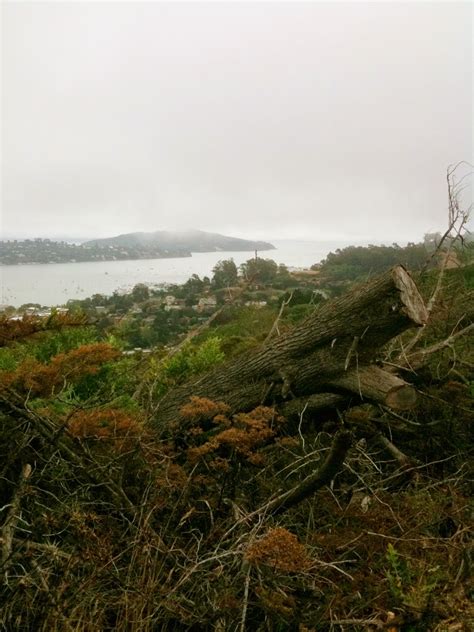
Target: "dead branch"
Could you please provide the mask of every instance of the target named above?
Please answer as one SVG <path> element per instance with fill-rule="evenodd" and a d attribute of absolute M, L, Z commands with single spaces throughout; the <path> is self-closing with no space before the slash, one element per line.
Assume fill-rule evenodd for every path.
<path fill-rule="evenodd" d="M 20 506 L 22 498 L 25 492 L 26 483 L 30 476 L 32 471 L 31 465 L 27 463 L 23 467 L 5 521 L 1 530 L 2 556 L 2 566 L 6 575 L 11 557 L 14 534 L 17 525 L 20 518 Z"/>
<path fill-rule="evenodd" d="M 292 292 L 287 300 L 282 302 L 279 312 L 267 336 L 264 341 L 265 345 L 272 337 L 276 330 L 277 335 L 279 335 L 278 325 L 285 308 L 289 305 L 291 301 L 293 296 L 293 292 Z"/>
<path fill-rule="evenodd" d="M 317 471 L 305 478 L 300 484 L 274 499 L 269 501 L 262 510 L 273 515 L 277 515 L 282 513 L 293 507 L 312 495 L 321 488 L 332 480 L 341 468 L 347 453 L 352 443 L 353 436 L 351 432 L 346 430 L 341 430 L 335 436 L 330 450 L 323 464 L 319 467 Z"/>
<path fill-rule="evenodd" d="M 427 263 L 440 253 L 445 241 L 449 244 L 444 252 L 444 255 L 438 275 L 435 287 L 429 299 L 426 307 L 429 320 L 441 290 L 443 286 L 443 282 L 450 254 L 457 239 L 461 238 L 469 218 L 469 212 L 461 208 L 459 183 L 455 180 L 455 173 L 459 166 L 463 164 L 469 164 L 463 161 L 447 168 L 448 206 L 448 227 L 441 240 Z M 418 330 L 399 355 L 398 361 L 403 360 L 419 342 L 423 335 L 425 330 L 423 329 Z M 422 271 L 426 270 L 426 263 Z"/>
<path fill-rule="evenodd" d="M 407 367 L 415 371 L 423 366 L 427 358 L 433 354 L 451 346 L 457 339 L 474 331 L 474 323 L 471 324 L 460 330 L 450 335 L 449 337 L 442 341 L 420 350 L 413 352 L 407 356 L 402 364 L 401 368 L 405 368 Z"/>

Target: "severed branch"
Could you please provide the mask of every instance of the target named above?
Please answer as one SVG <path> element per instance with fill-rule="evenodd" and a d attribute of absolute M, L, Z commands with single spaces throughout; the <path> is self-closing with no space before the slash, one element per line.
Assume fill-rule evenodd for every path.
<path fill-rule="evenodd" d="M 415 352 L 409 354 L 402 369 L 407 367 L 415 371 L 425 364 L 425 359 L 429 356 L 448 347 L 456 340 L 461 337 L 473 332 L 474 330 L 474 323 L 471 324 L 452 334 L 449 337 L 442 341 Z"/>
<path fill-rule="evenodd" d="M 269 342 L 229 360 L 209 371 L 171 389 L 159 400 L 152 423 L 161 432 L 166 434 L 185 424 L 181 411 L 192 395 L 226 403 L 233 412 L 251 410 L 268 398 L 270 384 L 273 404 L 284 406 L 289 394 L 296 399 L 334 390 L 353 392 L 369 400 L 374 399 L 390 406 L 408 407 L 414 404 L 414 390 L 400 379 L 395 385 L 396 378 L 386 375 L 380 381 L 381 368 L 373 380 L 373 370 L 364 370 L 376 360 L 378 351 L 391 339 L 408 328 L 425 324 L 427 315 L 423 301 L 411 277 L 402 266 L 397 266 L 367 283 L 356 286 L 348 293 L 325 303 L 305 320 Z M 348 366 L 348 352 L 353 346 L 354 338 L 358 338 L 356 366 Z"/>
<path fill-rule="evenodd" d="M 278 325 L 285 308 L 289 305 L 291 301 L 293 296 L 293 291 L 287 300 L 282 302 L 279 312 L 267 336 L 264 341 L 264 345 L 272 338 L 275 330 L 279 336 L 279 332 Z"/>
<path fill-rule="evenodd" d="M 318 393 L 305 397 L 297 398 L 286 402 L 278 408 L 286 418 L 299 417 L 304 410 L 304 414 L 310 414 L 326 408 L 336 408 L 339 404 L 341 406 L 347 402 L 348 398 L 343 395 L 332 393 Z"/>
<path fill-rule="evenodd" d="M 27 552 L 36 551 L 44 553 L 48 555 L 52 558 L 59 558 L 69 560 L 73 557 L 72 554 L 66 552 L 60 549 L 57 545 L 50 543 L 43 543 L 37 542 L 30 540 L 26 540 L 18 538 L 14 538 L 14 542 L 16 546 L 23 547 L 25 548 Z"/>
<path fill-rule="evenodd" d="M 13 540 L 16 527 L 20 518 L 20 506 L 22 498 L 25 492 L 26 483 L 32 473 L 32 468 L 30 464 L 25 464 L 22 469 L 18 483 L 5 521 L 1 530 L 2 560 L 2 565 L 6 574 L 11 559 Z"/>
<path fill-rule="evenodd" d="M 460 194 L 462 190 L 459 185 L 468 174 L 461 178 L 461 182 L 456 182 L 455 175 L 456 170 L 463 164 L 468 164 L 463 161 L 453 166 L 448 167 L 447 174 L 448 200 L 448 227 L 430 258 L 423 268 L 422 272 L 424 271 L 431 260 L 440 252 L 445 242 L 449 243 L 444 252 L 444 257 L 439 272 L 436 285 L 427 304 L 426 308 L 428 315 L 428 320 L 431 315 L 442 287 L 445 273 L 450 253 L 457 238 L 463 239 L 463 231 L 465 231 L 469 216 L 470 210 L 462 210 L 460 202 Z M 398 359 L 399 361 L 405 359 L 412 349 L 417 345 L 424 333 L 425 328 L 421 328 L 416 333 L 405 348 L 402 349 Z"/>
<path fill-rule="evenodd" d="M 385 405 L 396 410 L 407 410 L 411 409 L 416 405 L 417 397 L 416 391 L 414 387 L 393 374 L 382 369 L 374 365 L 357 369 L 353 369 L 342 374 L 328 383 L 331 387 L 341 388 L 358 395 L 363 399 L 374 401 Z"/>
<path fill-rule="evenodd" d="M 352 443 L 353 436 L 351 432 L 347 430 L 340 430 L 335 436 L 330 450 L 324 462 L 318 470 L 304 479 L 300 484 L 274 499 L 269 501 L 262 509 L 266 512 L 275 515 L 281 514 L 293 507 L 312 495 L 318 490 L 330 482 L 341 469 L 347 453 Z"/>
<path fill-rule="evenodd" d="M 413 468 L 416 466 L 415 462 L 411 459 L 398 448 L 384 435 L 379 431 L 375 436 L 379 442 L 391 455 L 398 462 L 401 469 L 405 470 Z"/>

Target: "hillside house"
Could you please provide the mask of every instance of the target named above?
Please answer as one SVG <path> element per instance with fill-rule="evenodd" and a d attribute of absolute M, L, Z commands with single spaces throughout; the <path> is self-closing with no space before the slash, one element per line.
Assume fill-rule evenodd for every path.
<path fill-rule="evenodd" d="M 253 307 L 260 308 L 267 306 L 267 301 L 265 300 L 250 300 L 245 302 L 245 306 L 249 306 Z"/>
<path fill-rule="evenodd" d="M 164 310 L 168 312 L 171 311 L 179 311 L 185 309 L 185 300 L 176 298 L 170 295 L 165 298 L 165 303 Z"/>
<path fill-rule="evenodd" d="M 217 300 L 214 296 L 207 297 L 201 297 L 196 305 L 192 307 L 199 313 L 208 311 L 212 311 L 216 308 L 217 304 Z"/>

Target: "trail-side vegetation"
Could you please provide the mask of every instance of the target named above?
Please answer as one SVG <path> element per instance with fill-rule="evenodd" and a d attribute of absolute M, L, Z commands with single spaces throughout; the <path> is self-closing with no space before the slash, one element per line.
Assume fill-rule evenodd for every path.
<path fill-rule="evenodd" d="M 184 332 L 175 332 L 148 353 L 130 349 L 119 322 L 110 325 L 73 309 L 67 319 L 0 321 L 0 542 L 1 548 L 0 629 L 37 632 L 167 631 L 317 631 L 466 632 L 473 628 L 473 486 L 474 304 L 473 267 L 466 252 L 458 267 L 425 265 L 411 278 L 402 267 L 371 276 L 369 282 L 314 294 L 312 285 L 284 286 L 285 269 L 274 270 L 283 292 L 264 306 L 225 301 Z M 247 269 L 248 278 L 238 292 L 274 290 L 271 279 L 258 283 Z M 219 266 L 217 272 L 232 276 L 216 283 L 228 294 L 235 279 L 233 266 Z M 139 287 L 131 304 L 154 299 Z"/>

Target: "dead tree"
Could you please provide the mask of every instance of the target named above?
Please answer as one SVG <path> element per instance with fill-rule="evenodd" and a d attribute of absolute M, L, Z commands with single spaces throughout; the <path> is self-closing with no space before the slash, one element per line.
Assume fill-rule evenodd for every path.
<path fill-rule="evenodd" d="M 408 328 L 424 326 L 427 319 L 427 310 L 413 280 L 404 267 L 396 266 L 382 275 L 321 306 L 304 321 L 285 334 L 268 341 L 256 350 L 246 353 L 167 393 L 157 407 L 155 421 L 157 429 L 166 431 L 182 424 L 180 410 L 192 395 L 225 402 L 233 412 L 249 410 L 262 404 L 280 407 L 297 406 L 296 400 L 301 400 L 301 410 L 307 401 L 322 404 L 338 401 L 336 396 L 352 394 L 364 400 L 380 402 L 393 408 L 405 409 L 415 405 L 415 390 L 404 381 L 376 365 L 382 346 Z"/>

